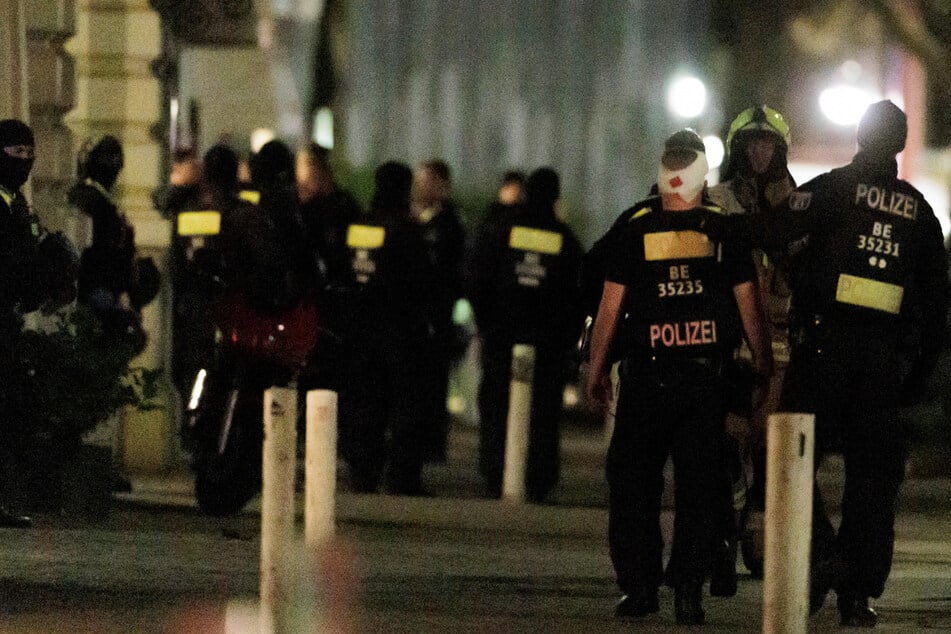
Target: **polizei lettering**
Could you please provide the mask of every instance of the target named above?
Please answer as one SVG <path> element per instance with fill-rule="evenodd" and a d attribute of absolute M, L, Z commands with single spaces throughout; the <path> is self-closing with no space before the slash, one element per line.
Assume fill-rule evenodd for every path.
<path fill-rule="evenodd" d="M 717 342 L 716 324 L 714 320 L 698 320 L 693 321 L 651 324 L 649 328 L 651 348 L 665 347 L 670 348 L 713 344 Z"/>
<path fill-rule="evenodd" d="M 917 208 L 917 200 L 914 196 L 892 191 L 882 187 L 872 186 L 859 182 L 856 187 L 855 204 L 862 203 L 870 209 L 881 211 L 911 219 L 916 218 Z"/>

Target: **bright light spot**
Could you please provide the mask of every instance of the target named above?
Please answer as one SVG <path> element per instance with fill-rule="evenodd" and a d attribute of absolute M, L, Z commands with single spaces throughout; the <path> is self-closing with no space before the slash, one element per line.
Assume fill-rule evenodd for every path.
<path fill-rule="evenodd" d="M 328 150 L 332 150 L 334 146 L 334 130 L 333 113 L 329 107 L 322 107 L 316 112 L 314 121 L 313 138 L 314 142 Z"/>
<path fill-rule="evenodd" d="M 895 105 L 904 110 L 904 99 L 903 95 L 899 92 L 895 91 L 890 91 L 886 94 L 885 98 L 892 101 Z"/>
<path fill-rule="evenodd" d="M 843 79 L 848 82 L 856 82 L 861 78 L 862 72 L 862 67 L 856 60 L 847 60 L 840 66 L 839 71 Z"/>
<path fill-rule="evenodd" d="M 725 147 L 723 141 L 718 137 L 714 135 L 708 135 L 703 138 L 709 169 L 712 170 L 721 166 L 725 155 Z"/>
<path fill-rule="evenodd" d="M 819 95 L 819 106 L 825 116 L 835 124 L 843 126 L 856 125 L 868 107 L 880 98 L 876 95 L 857 86 L 845 85 L 838 85 L 826 89 Z"/>
<path fill-rule="evenodd" d="M 698 117 L 703 111 L 706 104 L 706 88 L 702 81 L 694 77 L 683 77 L 674 81 L 669 88 L 667 96 L 668 108 L 677 116 L 688 119 Z"/>
<path fill-rule="evenodd" d="M 948 214 L 951 213 L 951 197 L 946 186 L 940 182 L 925 176 L 915 176 L 911 181 L 914 186 L 918 188 L 932 207 L 939 222 L 943 233 L 946 238 L 951 234 L 951 219 Z"/>
<path fill-rule="evenodd" d="M 275 132 L 271 129 L 265 128 L 258 128 L 251 133 L 250 140 L 251 149 L 253 153 L 257 153 L 266 143 L 276 138 Z"/>
<path fill-rule="evenodd" d="M 579 387 L 574 384 L 566 384 L 563 390 L 563 406 L 570 408 L 576 407 L 580 401 L 580 396 Z"/>

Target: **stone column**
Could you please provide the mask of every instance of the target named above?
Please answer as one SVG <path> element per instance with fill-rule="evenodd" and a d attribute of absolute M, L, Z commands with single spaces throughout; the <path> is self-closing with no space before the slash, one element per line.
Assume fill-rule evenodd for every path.
<path fill-rule="evenodd" d="M 25 13 L 23 0 L 0 0 L 0 85 L 4 86 L 4 90 L 0 92 L 0 119 L 15 118 L 26 120 L 28 117 L 27 66 L 25 30 Z"/>
<path fill-rule="evenodd" d="M 149 335 L 148 348 L 131 365 L 153 368 L 169 367 L 170 331 L 170 299 L 165 262 L 171 227 L 152 207 L 150 193 L 160 183 L 161 147 L 152 134 L 152 128 L 161 115 L 160 85 L 150 72 L 150 63 L 161 54 L 160 16 L 150 8 L 148 0 L 76 0 L 75 36 L 66 43 L 66 49 L 75 59 L 76 88 L 75 107 L 65 118 L 74 135 L 73 156 L 85 137 L 112 133 L 122 141 L 126 163 L 117 185 L 119 206 L 134 224 L 139 256 L 152 256 L 163 274 L 163 288 L 156 300 L 143 310 L 143 324 Z M 120 419 L 117 432 L 119 461 L 130 471 L 157 471 L 168 467 L 176 456 L 172 413 L 178 410 L 173 398 L 165 408 L 147 412 L 131 409 Z"/>
<path fill-rule="evenodd" d="M 66 202 L 66 194 L 74 179 L 75 169 L 72 147 L 72 135 L 63 122 L 63 117 L 73 106 L 75 83 L 73 59 L 64 49 L 64 42 L 72 35 L 75 25 L 75 4 L 73 0 L 46 0 L 31 4 L 26 17 L 29 68 L 29 103 L 30 121 L 36 138 L 37 158 L 32 174 L 32 203 L 35 211 L 50 230 L 64 232 L 75 244 L 76 224 Z"/>

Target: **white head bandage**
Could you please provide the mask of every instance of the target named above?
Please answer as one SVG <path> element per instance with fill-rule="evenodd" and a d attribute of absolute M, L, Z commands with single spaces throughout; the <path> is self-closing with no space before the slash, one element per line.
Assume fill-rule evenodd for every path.
<path fill-rule="evenodd" d="M 709 170 L 706 155 L 697 151 L 695 160 L 689 165 L 683 168 L 675 170 L 669 169 L 661 163 L 658 173 L 658 189 L 661 194 L 679 194 L 684 201 L 691 201 L 702 191 L 705 184 L 706 176 Z"/>

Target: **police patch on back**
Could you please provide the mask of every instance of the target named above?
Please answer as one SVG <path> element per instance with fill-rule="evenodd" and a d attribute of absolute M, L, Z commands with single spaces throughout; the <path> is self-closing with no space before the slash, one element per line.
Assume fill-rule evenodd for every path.
<path fill-rule="evenodd" d="M 509 248 L 515 251 L 523 252 L 522 259 L 515 263 L 515 275 L 518 285 L 533 288 L 541 287 L 548 274 L 544 259 L 547 256 L 556 256 L 561 253 L 563 242 L 563 236 L 557 232 L 517 225 L 512 227 L 509 236 Z"/>
<path fill-rule="evenodd" d="M 806 209 L 810 206 L 812 198 L 812 192 L 804 191 L 793 191 L 790 195 L 788 205 L 791 210 L 802 211 Z"/>

